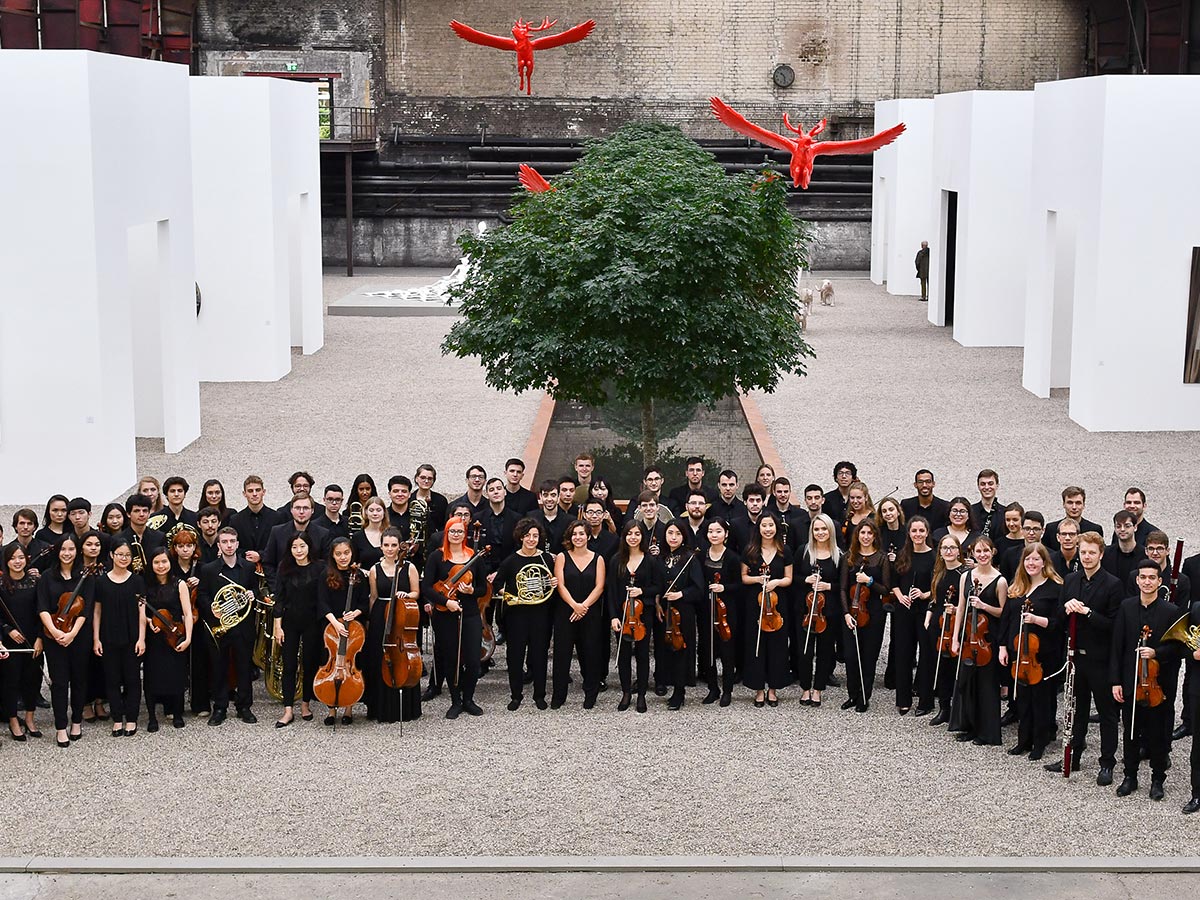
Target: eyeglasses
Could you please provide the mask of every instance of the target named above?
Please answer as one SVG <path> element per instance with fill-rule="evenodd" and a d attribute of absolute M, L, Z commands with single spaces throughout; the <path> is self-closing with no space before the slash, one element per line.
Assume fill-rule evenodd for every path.
<path fill-rule="evenodd" d="M 1024 532 L 1031 533 L 1038 533 L 1043 531 L 1043 526 L 1032 525 L 1034 526 L 1023 526 L 1022 529 Z"/>

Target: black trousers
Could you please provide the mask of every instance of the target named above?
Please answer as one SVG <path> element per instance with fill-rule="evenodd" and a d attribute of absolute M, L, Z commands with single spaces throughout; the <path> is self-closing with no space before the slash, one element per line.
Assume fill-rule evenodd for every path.
<path fill-rule="evenodd" d="M 52 640 L 46 642 L 47 666 L 51 683 L 51 700 L 56 730 L 66 730 L 69 724 L 82 724 L 84 705 L 89 701 L 87 678 L 92 656 L 92 646 L 81 631 L 70 646 L 64 648 Z M 68 720 L 68 701 L 70 705 L 70 716 Z"/>
<path fill-rule="evenodd" d="M 115 646 L 105 645 L 102 660 L 104 665 L 106 686 L 111 718 L 114 723 L 125 722 L 136 723 L 140 712 L 142 694 L 141 683 L 141 660 L 136 654 L 134 645 Z"/>
<path fill-rule="evenodd" d="M 1183 700 L 1180 724 L 1187 727 L 1193 735 L 1197 732 L 1192 724 L 1194 703 L 1192 686 L 1193 682 L 1193 666 L 1187 665 L 1185 660 L 1185 672 L 1182 685 L 1183 695 Z"/>
<path fill-rule="evenodd" d="M 1108 675 L 1109 659 L 1080 653 L 1076 657 L 1074 718 L 1072 732 L 1072 752 L 1077 760 L 1086 744 L 1091 706 L 1094 700 L 1100 719 L 1100 741 L 1099 764 L 1101 768 L 1115 768 L 1119 728 L 1119 709 L 1112 695 L 1111 684 Z"/>
<path fill-rule="evenodd" d="M 674 650 L 666 640 L 666 622 L 663 626 L 664 643 L 663 663 L 666 668 L 657 670 L 658 683 L 668 685 L 680 690 L 691 684 L 695 684 L 696 636 L 696 612 L 694 607 L 681 603 L 672 603 L 670 609 L 679 611 L 680 619 L 680 628 L 686 645 L 681 650 Z"/>
<path fill-rule="evenodd" d="M 798 651 L 799 657 L 797 679 L 801 688 L 806 691 L 813 690 L 824 691 L 828 683 L 828 676 L 832 671 L 834 660 L 834 634 L 839 624 L 835 619 L 826 618 L 824 631 L 820 633 L 803 628 L 804 616 L 793 616 L 797 629 L 791 638 Z"/>
<path fill-rule="evenodd" d="M 913 705 L 914 693 L 914 668 L 917 658 L 920 628 L 925 614 L 925 607 L 923 603 L 915 602 L 911 608 L 906 608 L 902 603 L 896 602 L 891 615 L 892 622 L 889 667 L 893 669 L 896 706 L 901 709 L 909 708 Z"/>
<path fill-rule="evenodd" d="M 846 686 L 850 698 L 862 703 L 869 703 L 871 697 L 884 635 L 884 617 L 873 612 L 869 623 L 858 630 L 857 645 L 854 632 L 846 626 L 844 618 L 841 623 L 843 631 L 843 640 L 846 668 Z M 860 678 L 859 657 L 861 652 L 861 676 Z M 865 697 L 861 696 L 865 684 Z"/>
<path fill-rule="evenodd" d="M 210 690 L 214 712 L 227 712 L 229 704 L 229 668 L 232 661 L 236 675 L 235 707 L 239 712 L 250 709 L 253 701 L 252 672 L 253 668 L 252 657 L 253 646 L 256 635 L 252 625 L 246 627 L 244 623 L 235 630 L 225 634 L 218 646 L 205 631 L 210 658 Z"/>
<path fill-rule="evenodd" d="M 323 635 L 327 620 L 318 618 L 308 622 L 284 620 L 282 624 L 284 631 L 284 641 L 281 649 L 283 662 L 282 693 L 282 702 L 285 707 L 294 705 L 298 670 L 302 661 L 303 675 L 302 700 L 309 703 L 314 700 L 313 686 L 314 676 L 324 661 L 325 651 Z"/>
<path fill-rule="evenodd" d="M 1053 741 L 1056 725 L 1056 687 L 1050 679 L 1045 679 L 1034 685 L 1020 684 L 1016 686 L 1017 697 L 1016 702 L 1019 717 L 1018 724 L 1018 745 L 1036 748 L 1043 748 Z"/>
<path fill-rule="evenodd" d="M 533 680 L 533 692 L 535 699 L 546 699 L 548 659 L 554 610 L 549 601 L 534 605 L 510 605 L 506 612 L 506 654 L 508 678 L 511 698 L 515 700 L 523 696 L 524 672 L 526 663 Z M 570 658 L 569 651 L 566 662 L 569 666 Z M 480 655 L 476 649 L 476 659 Z"/>
<path fill-rule="evenodd" d="M 633 684 L 632 661 L 636 656 L 637 664 L 636 691 L 639 695 L 647 693 L 648 675 L 650 656 L 650 637 L 648 635 L 640 641 L 634 642 L 628 637 L 620 637 L 617 664 L 621 686 L 624 693 L 631 693 Z M 647 626 L 647 632 L 652 630 Z"/>
<path fill-rule="evenodd" d="M 432 618 L 435 646 L 435 658 L 438 669 L 448 681 L 453 701 L 473 699 L 481 668 L 482 621 L 471 599 L 467 598 L 467 605 L 461 620 L 461 645 L 459 640 L 460 634 L 460 617 L 458 613 L 434 611 Z M 512 616 L 508 614 L 507 619 L 511 628 Z M 513 652 L 509 643 L 509 653 Z M 511 642 L 511 635 L 506 639 Z"/>
<path fill-rule="evenodd" d="M 722 641 L 713 628 L 708 605 L 703 605 L 697 623 L 698 666 L 710 690 L 715 691 L 719 687 L 726 694 L 731 693 L 736 680 L 738 668 L 738 642 L 739 638 L 738 623 L 733 606 L 727 605 L 726 620 L 730 626 L 730 640 Z M 718 662 L 720 666 L 720 677 L 718 677 Z"/>
<path fill-rule="evenodd" d="M 937 651 L 936 646 L 938 634 L 932 616 L 926 626 L 926 612 L 922 611 L 918 617 L 917 630 L 918 660 L 915 679 L 915 687 L 917 706 L 922 709 L 932 709 L 935 701 L 935 672 L 937 668 Z M 926 605 L 921 604 L 924 611 Z"/>
<path fill-rule="evenodd" d="M 36 705 L 40 695 L 43 669 L 43 660 L 41 656 L 34 658 L 32 654 L 16 652 L 0 663 L 0 708 L 4 719 L 16 718 L 18 714 L 18 700 L 24 710 L 31 712 L 36 710 Z"/>
<path fill-rule="evenodd" d="M 1200 733 L 1200 705 L 1191 697 L 1192 701 L 1190 705 L 1191 717 L 1190 723 L 1193 735 L 1191 745 L 1190 762 L 1192 797 L 1200 797 L 1200 743 L 1195 736 Z"/>
<path fill-rule="evenodd" d="M 1123 722 L 1123 763 L 1125 777 L 1137 777 L 1141 758 L 1140 751 L 1144 747 L 1147 752 L 1153 780 L 1165 780 L 1166 772 L 1170 765 L 1169 755 L 1171 744 L 1170 733 L 1173 720 L 1174 698 L 1169 698 L 1156 707 L 1137 705 L 1136 717 L 1133 713 L 1134 704 L 1130 697 L 1131 691 L 1125 690 L 1126 702 L 1122 704 Z"/>
<path fill-rule="evenodd" d="M 581 620 L 570 622 L 571 610 L 564 601 L 555 603 L 553 633 L 553 698 L 557 701 L 565 701 L 569 691 L 570 666 L 573 654 L 578 659 L 585 697 L 594 699 L 598 695 L 601 679 L 607 667 L 609 629 L 603 601 L 593 604 Z"/>

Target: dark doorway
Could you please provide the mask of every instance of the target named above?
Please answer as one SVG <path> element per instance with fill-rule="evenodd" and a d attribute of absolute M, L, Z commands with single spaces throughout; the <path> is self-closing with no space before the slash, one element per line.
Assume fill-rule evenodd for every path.
<path fill-rule="evenodd" d="M 956 191 L 946 191 L 946 220 L 945 241 L 943 257 L 944 263 L 944 326 L 952 326 L 954 321 L 955 280 L 958 195 Z"/>
<path fill-rule="evenodd" d="M 1191 264 L 1186 344 L 1185 349 L 1184 382 L 1191 384 L 1200 384 L 1200 248 L 1193 248 Z"/>

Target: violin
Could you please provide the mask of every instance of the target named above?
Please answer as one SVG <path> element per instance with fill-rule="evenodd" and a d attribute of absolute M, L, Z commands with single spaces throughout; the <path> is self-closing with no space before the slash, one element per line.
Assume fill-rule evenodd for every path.
<path fill-rule="evenodd" d="M 630 595 L 632 587 L 626 587 L 626 598 L 624 602 L 623 617 L 620 635 L 631 638 L 635 642 L 643 640 L 646 636 L 646 630 L 642 618 L 644 607 L 643 601 Z"/>
<path fill-rule="evenodd" d="M 1137 660 L 1136 680 L 1135 684 L 1134 697 L 1135 702 L 1144 706 L 1157 707 L 1164 701 L 1165 696 L 1161 686 L 1158 681 L 1159 663 L 1157 659 L 1149 659 L 1142 657 L 1139 652 Z M 1138 645 L 1139 649 L 1146 646 L 1151 634 L 1151 629 L 1149 625 L 1144 625 Z"/>
<path fill-rule="evenodd" d="M 50 618 L 55 628 L 64 633 L 69 633 L 83 612 L 85 604 L 81 590 L 87 578 L 103 570 L 101 565 L 85 566 L 79 582 L 72 592 L 63 592 L 59 598 L 56 611 Z"/>
<path fill-rule="evenodd" d="M 855 580 L 849 590 L 849 607 L 847 611 L 854 621 L 857 628 L 867 627 L 870 621 L 868 602 L 870 598 L 870 586 L 865 583 L 861 583 Z M 859 572 L 865 571 L 860 567 Z"/>
<path fill-rule="evenodd" d="M 992 661 L 992 648 L 988 638 L 989 617 L 985 612 L 974 610 L 970 605 L 969 597 L 965 611 L 969 623 L 966 628 L 966 638 L 960 649 L 961 660 L 965 665 L 986 666 Z M 980 595 L 980 581 L 973 580 L 972 598 Z"/>
<path fill-rule="evenodd" d="M 365 643 L 365 630 L 358 620 L 344 621 L 346 635 L 341 635 L 332 623 L 326 625 L 323 636 L 328 658 L 314 676 L 313 691 L 316 698 L 332 710 L 352 706 L 360 700 L 365 690 L 365 684 L 362 672 L 356 662 L 356 656 Z M 343 616 L 350 613 L 352 609 L 354 586 L 362 575 L 356 563 L 347 572 L 348 588 Z"/>
<path fill-rule="evenodd" d="M 420 681 L 423 670 L 422 658 L 418 641 L 418 632 L 420 620 L 420 606 L 415 598 L 397 598 L 398 580 L 408 556 L 416 547 L 416 542 L 411 540 L 401 545 L 391 586 L 391 593 L 384 630 L 382 677 L 386 686 L 395 689 L 415 687 Z"/>
<path fill-rule="evenodd" d="M 160 609 L 149 603 L 144 596 L 138 595 L 138 603 L 146 612 L 147 616 L 153 620 L 160 630 L 159 634 L 164 638 L 172 650 L 176 650 L 186 637 L 186 630 L 184 622 L 176 619 L 168 610 Z"/>
<path fill-rule="evenodd" d="M 1037 656 L 1040 644 L 1039 636 L 1029 632 L 1024 626 L 1024 614 L 1033 612 L 1032 600 L 1026 596 L 1022 608 L 1022 624 L 1017 637 L 1015 646 L 1016 656 L 1012 664 L 1012 674 L 1015 681 L 1021 684 L 1032 685 L 1040 683 L 1043 678 L 1043 669 Z"/>
<path fill-rule="evenodd" d="M 710 600 L 712 605 L 714 630 L 721 641 L 728 641 L 732 639 L 732 631 L 728 619 L 728 610 L 723 593 L 715 593 L 710 590 Z M 721 573 L 714 573 L 712 577 L 715 584 L 721 584 Z"/>
<path fill-rule="evenodd" d="M 820 572 L 819 568 L 814 568 L 814 574 L 817 579 L 805 597 L 806 607 L 806 612 L 800 626 L 806 631 L 811 631 L 819 634 L 825 633 L 827 622 L 824 614 L 825 592 L 816 590 L 816 585 L 820 580 Z"/>
<path fill-rule="evenodd" d="M 447 601 L 452 600 L 457 600 L 457 590 L 464 585 L 473 585 L 473 568 L 490 553 L 492 546 L 488 545 L 476 552 L 465 564 L 452 564 L 447 577 L 433 584 L 433 589 Z M 435 604 L 435 608 L 441 612 L 450 612 L 445 602 Z"/>
<path fill-rule="evenodd" d="M 761 632 L 775 632 L 781 630 L 784 624 L 782 615 L 778 610 L 778 593 L 774 590 L 766 591 L 769 567 L 764 563 L 761 567 L 760 574 L 763 581 L 763 588 L 760 592 L 760 617 L 759 626 Z"/>
<path fill-rule="evenodd" d="M 936 645 L 939 661 L 942 656 L 953 658 L 958 655 L 953 649 L 954 619 L 947 607 L 951 607 L 956 603 L 954 598 L 958 587 L 952 582 L 946 587 L 942 610 L 939 615 L 938 636 Z"/>
<path fill-rule="evenodd" d="M 686 647 L 686 642 L 682 629 L 681 614 L 677 606 L 672 605 L 672 601 L 665 599 L 666 594 L 674 591 L 676 585 L 694 558 L 694 554 L 689 554 L 682 567 L 664 593 L 664 601 L 666 605 L 666 610 L 664 618 L 666 625 L 664 636 L 667 644 L 673 651 L 680 651 Z"/>

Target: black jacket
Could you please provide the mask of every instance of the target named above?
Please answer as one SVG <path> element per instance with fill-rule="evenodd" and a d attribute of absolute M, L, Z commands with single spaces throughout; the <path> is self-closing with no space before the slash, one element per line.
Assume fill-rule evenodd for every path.
<path fill-rule="evenodd" d="M 1108 661 L 1111 650 L 1113 623 L 1121 603 L 1127 592 L 1116 577 L 1101 568 L 1090 580 L 1083 571 L 1074 572 L 1065 579 L 1062 594 L 1063 602 L 1074 599 L 1080 601 L 1092 611 L 1087 615 L 1078 615 L 1076 619 L 1076 648 L 1080 653 L 1101 661 Z"/>

